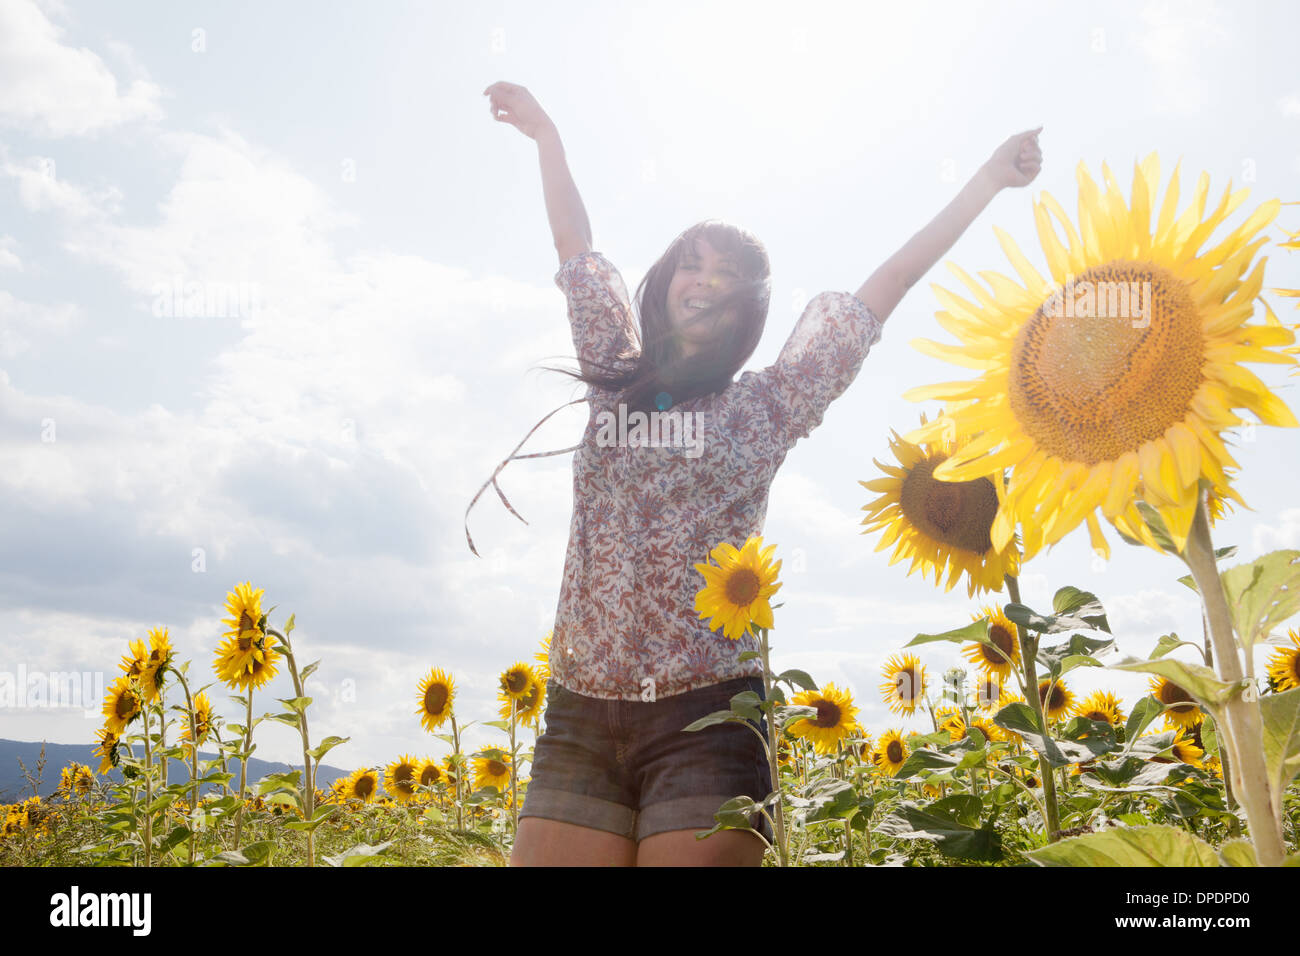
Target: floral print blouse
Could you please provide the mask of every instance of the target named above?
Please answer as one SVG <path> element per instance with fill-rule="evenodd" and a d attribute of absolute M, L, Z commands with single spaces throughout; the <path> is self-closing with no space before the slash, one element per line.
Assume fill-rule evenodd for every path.
<path fill-rule="evenodd" d="M 740 548 L 750 536 L 762 534 L 771 481 L 792 445 L 821 423 L 826 407 L 849 387 L 881 333 L 882 322 L 853 293 L 826 291 L 810 300 L 774 364 L 758 372 L 746 371 L 721 393 L 697 397 L 659 414 L 657 425 L 619 408 L 616 392 L 589 385 L 590 418 L 573 460 L 573 514 L 550 652 L 551 677 L 568 691 L 601 699 L 654 700 L 743 676 L 762 676 L 758 659 L 738 660 L 742 652 L 758 649 L 754 636 L 729 640 L 694 611 L 694 598 L 705 582 L 693 565 L 708 561 L 711 550 L 722 540 Z M 633 314 L 622 275 L 602 254 L 593 251 L 574 256 L 561 264 L 554 281 L 565 294 L 578 359 L 627 368 L 638 347 Z"/>

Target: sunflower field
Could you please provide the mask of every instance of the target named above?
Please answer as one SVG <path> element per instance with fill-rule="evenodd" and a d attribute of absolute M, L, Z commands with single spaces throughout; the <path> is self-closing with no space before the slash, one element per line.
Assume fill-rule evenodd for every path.
<path fill-rule="evenodd" d="M 753 829 L 760 815 L 773 824 L 766 866 L 1274 866 L 1300 862 L 1300 632 L 1286 624 L 1300 609 L 1300 551 L 1279 550 L 1234 566 L 1232 547 L 1214 547 L 1211 530 L 1239 495 L 1229 430 L 1248 423 L 1235 410 L 1247 410 L 1264 425 L 1297 427 L 1295 415 L 1243 363 L 1298 364 L 1295 332 L 1263 300 L 1265 230 L 1283 204 L 1266 202 L 1213 244 L 1210 237 L 1247 196 L 1229 187 L 1207 216 L 1208 175 L 1181 210 L 1177 169 L 1160 198 L 1160 162 L 1154 153 L 1136 165 L 1127 198 L 1106 166 L 1100 187 L 1080 164 L 1077 221 L 1047 194 L 1035 203 L 1035 223 L 1049 275 L 1042 274 L 1001 229 L 998 238 L 1020 281 L 986 270 L 983 284 L 953 265 L 970 296 L 936 287 L 939 321 L 958 343 L 914 342 L 921 351 L 980 373 L 976 378 L 912 388 L 905 398 L 943 403 L 914 430 L 889 438 L 893 459 L 868 481 L 863 532 L 949 592 L 963 579 L 974 606 L 945 632 L 916 635 L 885 662 L 878 691 L 897 724 L 861 726 L 852 690 L 769 665 L 780 565 L 774 544 L 721 542 L 701 564 L 695 611 L 726 639 L 752 638 L 766 692 L 746 692 L 683 731 L 735 720 L 761 734 L 772 785 L 766 800 L 738 796 L 718 808 L 713 829 Z M 343 738 L 310 736 L 308 680 L 317 666 L 295 656 L 292 616 L 275 629 L 250 581 L 226 595 L 229 617 L 210 669 L 245 713 L 241 722 L 223 722 L 160 627 L 132 642 L 104 702 L 98 767 L 65 766 L 56 795 L 6 806 L 0 862 L 9 865 L 501 865 L 509 860 L 535 741 L 544 721 L 549 634 L 532 665 L 517 661 L 500 675 L 500 712 L 482 723 L 500 733 L 500 744 L 465 754 L 452 675 L 435 666 L 413 687 L 413 714 L 444 756 L 397 755 L 385 765 L 359 767 L 327 789 L 316 787 L 315 767 Z M 1109 618 L 1101 596 L 1060 581 L 1049 608 L 1022 604 L 1018 580 L 1032 558 L 1083 526 L 1098 557 L 1111 555 L 1102 520 L 1153 561 L 1164 561 L 1204 607 L 1202 635 L 1163 635 L 1145 657 L 1117 657 L 1126 622 Z M 301 739 L 301 768 L 250 782 L 245 771 L 258 724 L 269 719 L 295 728 Z M 1143 674 L 1150 693 L 1133 700 L 1107 689 L 1079 695 L 1070 685 L 1080 667 Z M 284 668 L 295 696 L 276 700 L 277 711 L 254 717 L 255 693 Z M 908 648 L 952 643 L 952 667 L 932 674 Z M 167 758 L 184 760 L 188 779 L 168 781 Z M 1149 304 L 1138 315 L 1122 306 L 1140 288 Z M 1300 233 L 1288 233 L 1282 249 L 1300 249 Z"/>

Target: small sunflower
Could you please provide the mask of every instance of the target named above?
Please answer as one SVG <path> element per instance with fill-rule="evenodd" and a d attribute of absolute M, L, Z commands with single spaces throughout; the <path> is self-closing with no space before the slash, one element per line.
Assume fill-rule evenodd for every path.
<path fill-rule="evenodd" d="M 749 537 L 739 551 L 728 542 L 718 543 L 709 556 L 717 564 L 695 563 L 694 567 L 705 579 L 706 584 L 696 595 L 694 608 L 701 619 L 710 618 L 710 630 L 722 629 L 726 639 L 737 640 L 743 635 L 752 635 L 754 626 L 766 629 L 773 628 L 774 621 L 769 599 L 782 585 L 776 580 L 782 561 L 771 561 L 777 545 L 763 546 L 762 536 Z"/>
<path fill-rule="evenodd" d="M 815 707 L 817 711 L 816 717 L 799 719 L 788 725 L 787 730 L 792 737 L 810 740 L 819 754 L 835 754 L 839 742 L 847 739 L 858 729 L 855 717 L 858 711 L 848 691 L 838 689 L 834 684 L 828 683 L 820 691 L 804 691 L 791 697 L 791 705 Z"/>
<path fill-rule="evenodd" d="M 1165 708 L 1165 720 L 1166 726 L 1192 727 L 1201 722 L 1203 714 L 1194 697 L 1181 687 L 1165 677 L 1154 677 L 1149 679 L 1152 694 Z"/>
<path fill-rule="evenodd" d="M 989 622 L 988 638 L 990 643 L 976 643 L 965 648 L 964 652 L 967 659 L 981 668 L 984 673 L 997 675 L 1004 682 L 1019 661 L 1020 649 L 1017 626 L 996 606 L 986 606 L 972 619 L 977 621 L 983 619 Z"/>
<path fill-rule="evenodd" d="M 1125 722 L 1126 718 L 1121 707 L 1121 701 L 1112 692 L 1097 690 L 1073 706 L 1073 711 L 1075 715 L 1095 721 L 1107 723 L 1114 727 L 1122 726 Z"/>
<path fill-rule="evenodd" d="M 446 774 L 435 759 L 427 758 L 419 764 L 417 779 L 418 786 L 431 788 L 440 783 L 446 783 Z"/>
<path fill-rule="evenodd" d="M 185 714 L 182 721 L 181 740 L 191 741 L 201 746 L 207 739 L 211 731 L 212 723 L 212 706 L 207 694 L 201 691 L 193 696 L 194 718 L 195 728 L 191 728 L 189 715 Z M 190 745 L 186 743 L 185 747 L 187 752 Z"/>
<path fill-rule="evenodd" d="M 963 343 L 953 346 L 919 339 L 912 344 L 929 355 L 983 371 L 983 378 L 911 389 L 904 398 L 964 402 L 939 421 L 904 437 L 918 442 L 944 431 L 964 446 L 935 472 L 939 480 L 964 481 L 1013 469 L 991 532 L 994 547 L 1007 545 L 1019 525 L 1028 558 L 1086 521 L 1094 550 L 1109 555 L 1096 510 L 1124 534 L 1161 551 L 1135 504 L 1141 497 L 1160 513 L 1176 548 L 1183 550 L 1197 506 L 1201 476 L 1243 505 L 1224 472 L 1236 466 L 1219 433 L 1244 422 L 1231 409 L 1244 407 L 1266 424 L 1295 428 L 1297 421 L 1286 405 L 1240 362 L 1294 364 L 1294 358 L 1272 347 L 1292 345 L 1296 335 L 1279 322 L 1247 326 L 1262 287 L 1265 259 L 1255 257 L 1268 238 L 1255 235 L 1276 217 L 1281 204 L 1271 199 L 1204 253 L 1200 248 L 1249 193 L 1227 189 L 1213 212 L 1203 220 L 1210 177 L 1202 173 L 1193 198 L 1180 216 L 1177 169 L 1151 226 L 1161 171 L 1154 153 L 1134 166 L 1130 203 L 1104 163 L 1104 192 L 1078 164 L 1078 231 L 1055 199 L 1044 193 L 1035 206 L 1035 220 L 1052 279 L 1044 278 L 1001 229 L 996 232 L 1023 285 L 995 273 L 984 273 L 992 292 L 955 266 L 953 270 L 977 297 L 974 303 L 935 286 L 944 310 L 936 318 Z M 1052 216 L 1065 228 L 1065 242 L 1058 236 Z"/>
<path fill-rule="evenodd" d="M 902 767 L 910 753 L 908 746 L 904 740 L 901 731 L 897 729 L 891 729 L 884 732 L 878 739 L 875 749 L 872 754 L 872 761 L 882 772 L 891 777 Z"/>
<path fill-rule="evenodd" d="M 939 730 L 948 732 L 952 743 L 962 739 L 966 734 L 966 722 L 961 712 L 953 706 L 944 706 L 936 709 L 933 716 Z"/>
<path fill-rule="evenodd" d="M 537 682 L 536 674 L 531 668 L 521 662 L 517 662 L 500 675 L 500 692 L 499 697 L 507 703 L 507 707 L 510 700 L 521 701 L 528 696 L 530 687 Z M 506 717 L 510 714 L 507 708 Z"/>
<path fill-rule="evenodd" d="M 1003 681 L 995 674 L 981 672 L 975 686 L 975 702 L 978 709 L 985 712 L 996 712 L 1011 702 Z"/>
<path fill-rule="evenodd" d="M 143 699 L 138 682 L 124 676 L 114 681 L 108 688 L 102 711 L 105 717 L 106 727 L 119 737 L 123 734 L 126 726 L 140 714 L 143 706 Z"/>
<path fill-rule="evenodd" d="M 120 666 L 125 676 L 139 679 L 143 676 L 148 666 L 149 652 L 146 648 L 143 638 L 129 641 L 129 648 L 130 654 L 121 658 Z"/>
<path fill-rule="evenodd" d="M 514 703 L 515 709 L 515 716 L 520 724 L 527 725 L 536 723 L 544 709 L 546 688 L 544 682 L 536 675 L 529 683 L 525 696 Z M 510 718 L 512 700 L 505 698 L 498 713 L 504 719 Z"/>
<path fill-rule="evenodd" d="M 900 658 L 896 654 L 888 660 L 883 670 L 884 680 L 880 686 L 882 697 L 889 704 L 891 711 L 907 716 L 911 715 L 924 696 L 926 689 L 925 669 L 916 656 L 906 655 Z"/>
<path fill-rule="evenodd" d="M 1062 717 L 1070 710 L 1074 703 L 1074 695 L 1062 680 L 1052 681 L 1049 677 L 1039 680 L 1038 693 L 1046 719 L 1056 720 Z"/>
<path fill-rule="evenodd" d="M 473 784 L 475 790 L 490 786 L 495 787 L 499 793 L 505 793 L 509 788 L 511 777 L 511 767 L 509 755 L 501 748 L 490 748 L 474 759 L 474 777 Z"/>
<path fill-rule="evenodd" d="M 1178 725 L 1173 741 L 1169 746 L 1171 750 L 1170 756 L 1159 755 L 1150 758 L 1152 762 L 1163 763 L 1182 762 L 1201 769 L 1206 769 L 1202 759 L 1204 755 L 1204 751 L 1198 744 L 1192 730 Z M 1155 736 L 1151 732 L 1143 737 Z"/>
<path fill-rule="evenodd" d="M 1300 687 L 1300 635 L 1296 630 L 1292 629 L 1287 632 L 1293 646 L 1277 648 L 1270 657 L 1267 670 L 1270 681 L 1276 693 Z"/>
<path fill-rule="evenodd" d="M 900 466 L 892 466 L 872 459 L 887 477 L 858 482 L 868 490 L 883 494 L 865 506 L 864 534 L 886 529 L 875 550 L 880 551 L 897 542 L 889 565 L 910 557 L 909 576 L 920 566 L 923 578 L 931 571 L 937 587 L 947 571 L 946 591 L 951 590 L 962 575 L 967 575 L 968 595 L 973 597 L 977 590 L 1001 591 L 1006 574 L 1019 574 L 1019 553 L 1016 547 L 995 548 L 989 535 L 999 506 L 1000 492 L 991 478 L 983 477 L 960 483 L 935 480 L 932 473 L 953 454 L 953 445 L 945 436 L 919 445 L 903 440 L 893 430 L 889 445 Z M 924 412 L 920 422 L 927 424 Z"/>
<path fill-rule="evenodd" d="M 106 774 L 118 764 L 119 759 L 117 751 L 120 741 L 120 733 L 114 731 L 108 725 L 96 732 L 97 744 L 94 754 L 102 758 L 98 773 Z"/>
<path fill-rule="evenodd" d="M 418 780 L 419 767 L 414 757 L 408 755 L 404 755 L 387 767 L 385 778 L 385 789 L 397 802 L 404 803 L 410 801 L 416 796 L 416 787 Z"/>
<path fill-rule="evenodd" d="M 90 792 L 94 785 L 94 772 L 88 766 L 74 762 L 62 768 L 57 792 L 67 796 L 76 795 L 84 795 Z"/>
<path fill-rule="evenodd" d="M 374 770 L 367 768 L 358 768 L 345 781 L 342 790 L 345 799 L 356 799 L 366 803 L 374 802 L 377 798 L 380 784 L 379 775 Z"/>
<path fill-rule="evenodd" d="M 541 650 L 535 654 L 535 660 L 537 664 L 536 670 L 540 680 L 544 683 L 549 679 L 550 675 L 549 663 L 551 643 L 553 638 L 553 630 L 548 630 L 541 643 Z"/>
<path fill-rule="evenodd" d="M 416 713 L 420 715 L 423 727 L 431 733 L 441 726 L 451 714 L 454 695 L 454 681 L 440 669 L 434 667 L 418 686 L 419 708 Z"/>

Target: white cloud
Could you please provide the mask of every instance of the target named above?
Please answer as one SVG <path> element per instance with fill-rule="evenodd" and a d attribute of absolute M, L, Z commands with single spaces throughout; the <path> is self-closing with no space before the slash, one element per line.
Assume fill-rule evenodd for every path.
<path fill-rule="evenodd" d="M 0 0 L 0 123 L 42 136 L 58 137 L 91 135 L 132 121 L 157 119 L 163 116 L 159 101 L 163 91 L 146 77 L 136 77 L 121 91 L 117 78 L 98 55 L 85 47 L 74 48 L 61 41 L 62 31 L 38 5 L 28 0 Z M 67 17 L 62 5 L 46 4 L 47 10 L 57 16 Z"/>
<path fill-rule="evenodd" d="M 1300 116 L 1300 92 L 1286 95 L 1278 99 L 1278 108 L 1284 115 L 1291 116 Z"/>
<path fill-rule="evenodd" d="M 15 251 L 18 243 L 14 237 L 7 235 L 0 235 L 0 268 L 6 268 L 23 271 L 23 262 Z"/>
<path fill-rule="evenodd" d="M 1292 508 L 1283 511 L 1272 522 L 1255 524 L 1252 534 L 1252 545 L 1256 554 L 1261 555 L 1275 550 L 1286 549 L 1300 549 L 1300 509 Z"/>
<path fill-rule="evenodd" d="M 11 161 L 7 150 L 0 144 L 0 173 L 15 180 L 20 201 L 25 208 L 33 212 L 54 211 L 72 219 L 83 220 L 116 212 L 121 199 L 120 190 L 110 186 L 93 193 L 85 188 L 59 178 L 55 158 L 45 156 L 31 156 L 22 161 Z"/>
<path fill-rule="evenodd" d="M 1153 0 L 1141 10 L 1142 29 L 1135 41 L 1154 71 L 1150 91 L 1160 105 L 1171 112 L 1187 114 L 1195 113 L 1209 106 L 1214 80 L 1206 65 L 1216 60 L 1216 50 L 1221 51 L 1229 37 L 1225 12 L 1212 0 L 1201 0 L 1173 3 L 1168 0 Z"/>
<path fill-rule="evenodd" d="M 0 358 L 9 359 L 31 350 L 33 346 L 32 337 L 44 333 L 66 334 L 80 316 L 80 307 L 72 303 L 63 303 L 48 305 L 19 300 L 4 290 L 0 290 Z M 0 263 L 4 262 L 5 249 L 0 244 Z"/>

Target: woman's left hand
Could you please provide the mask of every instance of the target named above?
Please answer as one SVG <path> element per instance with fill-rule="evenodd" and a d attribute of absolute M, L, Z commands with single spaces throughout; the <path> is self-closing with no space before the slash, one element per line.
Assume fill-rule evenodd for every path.
<path fill-rule="evenodd" d="M 998 188 L 1009 187 L 1024 187 L 1034 180 L 1041 168 L 1042 154 L 1036 138 L 1043 127 L 1014 135 L 997 148 L 984 165 L 983 170 Z"/>

